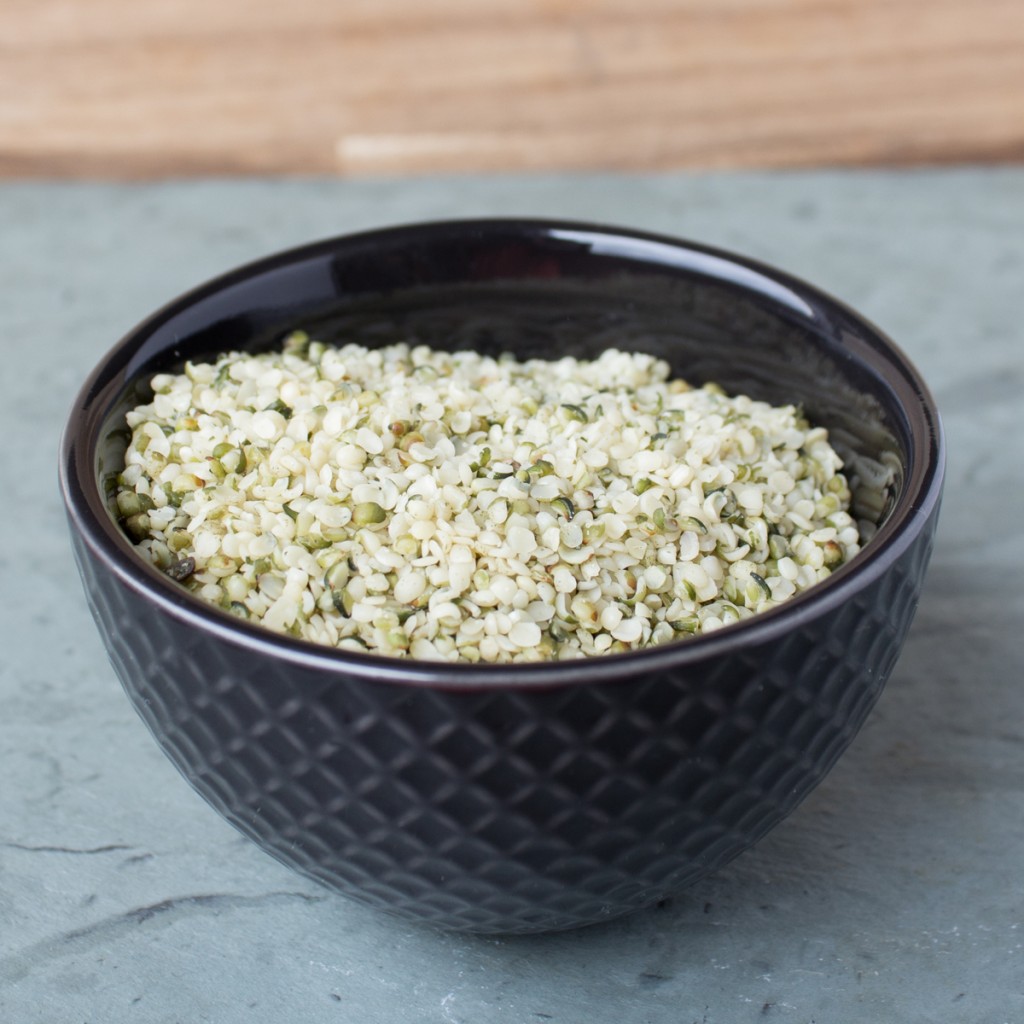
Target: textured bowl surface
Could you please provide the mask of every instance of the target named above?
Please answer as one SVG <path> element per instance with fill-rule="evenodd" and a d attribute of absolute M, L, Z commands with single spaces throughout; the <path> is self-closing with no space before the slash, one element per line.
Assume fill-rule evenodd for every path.
<path fill-rule="evenodd" d="M 938 514 L 945 452 L 935 404 L 908 360 L 868 322 L 808 285 L 743 258 L 666 238 L 588 225 L 530 221 L 470 221 L 408 226 L 322 242 L 244 267 L 181 297 L 139 326 L 111 351 L 86 383 L 71 413 L 61 452 L 61 479 L 76 556 L 91 608 L 125 691 L 161 746 L 196 790 L 236 827 L 281 861 L 362 902 L 448 928 L 485 932 L 532 932 L 573 927 L 632 911 L 680 890 L 749 847 L 786 816 L 823 777 L 862 724 L 895 664 L 915 610 Z M 637 653 L 548 665 L 482 666 L 421 663 L 334 651 L 278 636 L 206 606 L 136 556 L 108 508 L 102 481 L 120 468 L 125 442 L 123 413 L 143 397 L 151 374 L 230 349 L 266 350 L 300 325 L 326 342 L 346 338 L 374 346 L 409 337 L 440 347 L 554 357 L 595 355 L 608 346 L 652 352 L 694 384 L 707 380 L 772 401 L 802 403 L 812 421 L 825 425 L 857 480 L 858 513 L 879 523 L 864 551 L 825 583 L 772 611 L 708 635 Z"/>

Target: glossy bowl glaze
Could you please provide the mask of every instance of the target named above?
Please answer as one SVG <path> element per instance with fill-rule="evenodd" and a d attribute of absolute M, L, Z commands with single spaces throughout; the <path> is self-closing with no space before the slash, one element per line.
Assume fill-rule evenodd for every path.
<path fill-rule="evenodd" d="M 529 221 L 466 221 L 402 227 L 321 242 L 238 269 L 179 298 L 135 329 L 103 359 L 76 400 L 63 439 L 60 473 L 75 552 L 91 608 L 126 693 L 166 753 L 198 792 L 238 829 L 279 860 L 364 903 L 443 927 L 478 932 L 527 932 L 569 928 L 630 912 L 677 892 L 748 848 L 787 815 L 824 776 L 861 726 L 897 660 L 918 599 L 938 513 L 945 456 L 935 405 L 912 365 L 883 335 L 846 307 L 796 279 L 746 259 L 669 238 L 582 224 Z M 704 636 L 636 653 L 560 663 L 512 666 L 426 663 L 334 651 L 265 631 L 202 603 L 136 555 L 109 508 L 103 482 L 122 467 L 125 410 L 144 397 L 151 374 L 230 349 L 266 350 L 300 325 L 323 340 L 351 339 L 373 346 L 408 337 L 436 346 L 549 357 L 594 355 L 609 346 L 653 352 L 691 382 L 716 381 L 727 389 L 780 403 L 802 403 L 812 421 L 828 427 L 856 483 L 857 513 L 878 526 L 862 553 L 819 586 L 776 609 Z"/>

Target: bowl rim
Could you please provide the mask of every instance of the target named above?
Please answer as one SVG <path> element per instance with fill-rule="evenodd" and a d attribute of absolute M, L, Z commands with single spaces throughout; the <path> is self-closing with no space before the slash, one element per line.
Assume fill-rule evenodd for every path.
<path fill-rule="evenodd" d="M 766 263 L 714 246 L 644 230 L 579 221 L 528 217 L 454 218 L 406 223 L 328 237 L 274 252 L 226 271 L 178 295 L 127 332 L 94 366 L 72 404 L 60 441 L 59 482 L 70 527 L 119 581 L 165 614 L 228 643 L 311 670 L 381 682 L 443 690 L 529 690 L 630 679 L 642 674 L 697 665 L 729 651 L 779 641 L 822 615 L 834 611 L 880 577 L 909 549 L 940 503 L 946 460 L 945 436 L 935 400 L 914 364 L 885 333 L 842 301 L 798 277 Z M 236 284 L 331 253 L 448 234 L 479 235 L 497 231 L 531 237 L 585 239 L 608 254 L 637 262 L 692 270 L 709 279 L 755 292 L 783 305 L 817 327 L 839 318 L 854 326 L 874 357 L 870 369 L 889 384 L 899 383 L 912 448 L 910 472 L 887 519 L 858 555 L 820 583 L 774 608 L 714 631 L 636 651 L 555 662 L 496 664 L 419 660 L 337 649 L 271 631 L 200 600 L 138 555 L 109 513 L 95 476 L 97 437 L 82 433 L 109 413 L 114 383 L 122 380 L 132 356 L 161 325 L 196 304 Z"/>

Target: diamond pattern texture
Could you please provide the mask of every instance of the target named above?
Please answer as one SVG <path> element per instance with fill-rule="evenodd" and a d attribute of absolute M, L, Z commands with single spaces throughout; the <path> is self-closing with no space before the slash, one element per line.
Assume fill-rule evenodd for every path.
<path fill-rule="evenodd" d="M 363 903 L 446 928 L 479 932 L 530 932 L 569 928 L 630 912 L 679 891 L 744 851 L 784 818 L 825 775 L 860 727 L 893 668 L 912 618 L 930 552 L 936 515 L 889 570 L 837 610 L 828 610 L 772 645 L 736 646 L 725 656 L 612 683 L 575 684 L 555 689 L 460 691 L 408 687 L 276 661 L 187 625 L 131 592 L 72 530 L 79 570 L 114 667 L 133 704 L 171 760 L 199 793 L 230 822 L 278 860 Z"/>

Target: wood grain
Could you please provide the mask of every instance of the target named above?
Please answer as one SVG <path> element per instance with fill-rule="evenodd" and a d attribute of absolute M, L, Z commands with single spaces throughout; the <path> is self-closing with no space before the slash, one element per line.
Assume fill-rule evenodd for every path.
<path fill-rule="evenodd" d="M 106 0 L 3 0 L 0 9 L 0 175 L 126 178 L 218 173 L 364 174 L 559 169 L 637 169 L 888 164 L 1024 159 L 1024 7 L 1019 0 L 673 0 L 436 0 L 420 3 L 408 0 L 182 0 L 169 4 Z"/>

